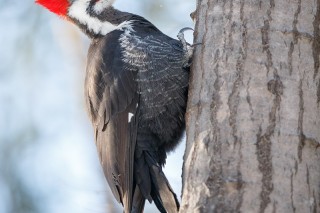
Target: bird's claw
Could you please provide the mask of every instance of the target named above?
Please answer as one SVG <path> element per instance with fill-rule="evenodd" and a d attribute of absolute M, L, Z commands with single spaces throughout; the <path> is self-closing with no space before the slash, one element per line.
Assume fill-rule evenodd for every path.
<path fill-rule="evenodd" d="M 186 46 L 188 45 L 184 37 L 184 32 L 188 30 L 190 30 L 194 31 L 193 29 L 189 27 L 184 27 L 186 28 L 182 28 L 179 32 L 177 36 L 179 40 L 180 40 L 184 47 L 185 50 L 185 46 Z"/>
<path fill-rule="evenodd" d="M 184 52 L 185 52 L 187 64 L 189 64 L 189 60 L 190 62 L 193 55 L 193 50 L 195 46 L 202 44 L 203 43 L 196 43 L 191 45 L 187 43 L 184 37 L 184 32 L 188 30 L 190 30 L 194 31 L 193 29 L 189 27 L 184 27 L 186 28 L 182 28 L 179 32 L 177 36 L 181 43 L 183 47 Z"/>
<path fill-rule="evenodd" d="M 182 28 L 179 32 L 179 33 L 183 33 L 185 31 L 190 30 L 194 31 L 195 30 L 189 27 L 184 27 L 186 28 Z"/>
<path fill-rule="evenodd" d="M 191 47 L 195 47 L 195 46 L 203 44 L 201 43 L 203 42 L 199 42 L 192 44 Z"/>

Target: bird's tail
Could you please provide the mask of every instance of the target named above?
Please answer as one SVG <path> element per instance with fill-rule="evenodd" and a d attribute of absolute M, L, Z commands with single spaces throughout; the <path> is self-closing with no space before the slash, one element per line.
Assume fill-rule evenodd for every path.
<path fill-rule="evenodd" d="M 142 139 L 138 134 L 137 145 L 135 149 L 135 153 L 134 178 L 137 185 L 144 199 L 146 199 L 150 202 L 153 200 L 155 204 L 161 213 L 177 213 L 179 210 L 179 202 L 176 195 L 173 191 L 169 183 L 162 170 L 162 168 L 159 162 L 159 155 L 158 150 L 153 147 L 157 146 L 150 141 L 154 141 L 154 138 L 149 138 L 153 136 L 149 136 L 143 135 Z"/>
<path fill-rule="evenodd" d="M 167 179 L 162 171 L 161 167 L 156 166 L 152 166 L 152 170 L 151 172 L 153 177 L 152 178 L 155 183 L 155 191 L 154 195 L 153 192 L 151 195 L 155 203 L 159 210 L 164 207 L 165 211 L 163 212 L 173 213 L 177 213 L 179 210 L 180 205 L 176 195 L 170 185 Z"/>
<path fill-rule="evenodd" d="M 134 193 L 132 203 L 132 209 L 130 213 L 142 213 L 144 208 L 145 203 L 145 199 L 140 190 L 138 186 L 136 186 L 134 190 Z"/>

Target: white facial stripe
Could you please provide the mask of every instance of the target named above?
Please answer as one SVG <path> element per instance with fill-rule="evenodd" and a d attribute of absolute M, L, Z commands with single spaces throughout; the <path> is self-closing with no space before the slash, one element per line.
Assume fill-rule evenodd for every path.
<path fill-rule="evenodd" d="M 96 34 L 105 35 L 114 30 L 120 29 L 119 30 L 127 28 L 127 29 L 132 30 L 131 21 L 126 21 L 118 25 L 114 25 L 109 22 L 103 22 L 99 20 L 99 19 L 95 17 L 91 17 L 87 12 L 87 9 L 89 5 L 90 1 L 91 0 L 78 0 L 73 3 L 69 9 L 68 14 L 71 18 L 75 18 L 76 19 L 82 24 L 87 26 L 89 30 L 93 31 Z M 109 6 L 114 2 L 112 1 L 107 1 L 101 0 L 97 2 L 97 8 L 93 8 L 96 10 L 100 10 L 102 11 L 105 7 Z"/>

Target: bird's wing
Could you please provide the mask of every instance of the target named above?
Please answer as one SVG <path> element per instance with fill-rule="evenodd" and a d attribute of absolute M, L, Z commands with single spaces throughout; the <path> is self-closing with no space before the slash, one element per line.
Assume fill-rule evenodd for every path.
<path fill-rule="evenodd" d="M 172 102 L 181 103 L 181 104 L 185 102 L 184 94 L 178 94 L 181 90 L 181 88 L 187 88 L 188 84 L 188 75 L 184 74 L 187 68 L 183 68 L 183 64 L 188 60 L 185 56 L 182 43 L 163 34 L 158 34 L 154 35 L 152 34 L 144 37 L 130 36 L 123 36 L 123 45 L 128 45 L 127 49 L 124 55 L 125 60 L 129 61 L 137 67 L 139 71 L 137 75 L 137 80 L 139 83 L 139 92 L 141 95 L 141 104 L 145 104 L 143 107 L 144 111 L 142 115 L 145 118 L 152 118 L 156 113 L 159 114 L 167 110 L 167 106 Z M 169 98 L 179 98 L 181 101 L 174 100 Z M 131 48 L 131 44 L 136 44 L 135 48 Z"/>
<path fill-rule="evenodd" d="M 95 131 L 97 149 L 102 167 L 107 180 L 112 191 L 117 200 L 123 204 L 125 208 L 125 212 L 130 212 L 132 199 L 133 171 L 133 162 L 137 128 L 137 109 L 138 99 L 136 77 L 136 70 L 130 69 L 124 66 L 121 57 L 121 49 L 118 42 L 120 31 L 115 31 L 108 34 L 104 37 L 93 41 L 90 47 L 88 57 L 86 84 L 86 99 L 87 105 Z"/>
<path fill-rule="evenodd" d="M 170 186 L 161 168 L 164 163 L 165 159 L 163 155 L 164 150 L 159 150 L 164 148 L 160 147 L 162 142 L 172 140 L 172 134 L 166 131 L 171 124 L 178 126 L 179 121 L 182 127 L 183 123 L 185 101 L 188 82 L 188 78 L 187 71 L 182 68 L 185 61 L 183 48 L 180 42 L 163 35 L 148 35 L 144 37 L 128 36 L 122 39 L 125 46 L 128 45 L 125 55 L 125 59 L 132 62 L 138 69 L 137 80 L 139 83 L 141 114 L 141 120 L 148 120 L 155 124 L 147 123 L 146 130 L 138 131 L 137 144 L 135 150 L 135 168 L 134 175 L 136 183 L 139 185 L 139 189 L 135 189 L 134 195 L 141 194 L 150 201 L 153 200 L 158 208 L 160 212 L 177 212 L 179 208 L 179 204 L 176 196 Z M 144 128 L 145 124 L 141 123 L 139 127 Z M 163 113 L 170 116 L 170 118 L 164 117 Z M 136 44 L 135 48 L 131 48 L 132 44 Z M 165 112 L 172 110 L 172 107 L 174 112 Z M 177 115 L 176 111 L 181 112 Z M 132 205 L 135 206 L 135 200 Z"/>

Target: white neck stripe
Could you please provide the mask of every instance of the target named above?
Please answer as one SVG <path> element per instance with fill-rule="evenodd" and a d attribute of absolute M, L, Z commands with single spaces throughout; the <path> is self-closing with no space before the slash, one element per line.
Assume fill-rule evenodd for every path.
<path fill-rule="evenodd" d="M 126 28 L 130 30 L 132 30 L 131 21 L 125 21 L 118 25 L 111 24 L 111 23 L 106 21 L 104 22 L 100 21 L 98 18 L 90 16 L 87 11 L 88 6 L 89 8 L 90 0 L 76 0 L 70 7 L 68 13 L 69 16 L 79 21 L 81 24 L 86 25 L 89 30 L 96 34 L 103 35 L 105 35 L 112 31 L 117 30 L 121 30 Z M 114 2 L 112 1 L 108 1 L 100 0 L 94 5 L 94 9 L 98 14 L 98 11 L 102 12 L 105 8 L 110 6 Z"/>

